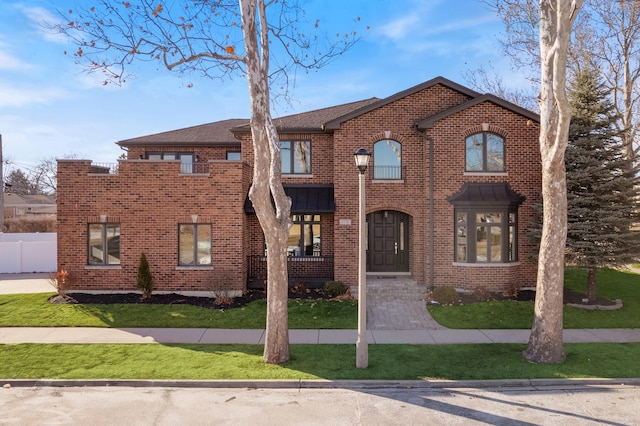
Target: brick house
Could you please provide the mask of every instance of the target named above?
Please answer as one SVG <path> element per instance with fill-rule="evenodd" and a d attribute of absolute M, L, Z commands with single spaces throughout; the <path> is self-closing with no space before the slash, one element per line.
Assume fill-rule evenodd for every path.
<path fill-rule="evenodd" d="M 358 173 L 352 153 L 363 146 L 373 154 L 366 173 L 367 251 L 367 276 L 411 279 L 424 288 L 439 286 L 497 291 L 535 285 L 537 265 L 528 258 L 532 248 L 525 234 L 540 198 L 541 181 L 537 115 L 497 97 L 476 92 L 440 76 L 384 99 L 373 98 L 276 119 L 282 151 L 283 185 L 292 199 L 292 227 L 289 240 L 289 272 L 291 284 L 319 285 L 331 279 L 357 285 L 358 233 Z M 266 278 L 265 240 L 247 195 L 251 183 L 253 158 L 248 119 L 224 121 L 120 141 L 127 157 L 116 165 L 95 164 L 88 160 L 58 160 L 58 268 L 70 270 L 75 291 L 134 291 L 140 254 L 146 252 L 157 291 L 197 294 L 214 290 L 242 291 L 248 288 L 262 288 Z"/>

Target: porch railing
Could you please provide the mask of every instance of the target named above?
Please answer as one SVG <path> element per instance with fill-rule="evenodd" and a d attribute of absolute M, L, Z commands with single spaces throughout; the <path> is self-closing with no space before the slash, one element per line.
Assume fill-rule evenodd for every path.
<path fill-rule="evenodd" d="M 327 281 L 333 280 L 334 276 L 334 258 L 331 256 L 309 256 L 305 257 L 287 257 L 287 267 L 289 279 L 289 286 L 293 286 L 299 283 L 305 284 L 308 288 L 321 287 Z M 267 258 L 264 256 L 248 256 L 248 288 L 263 288 L 267 278 Z"/>

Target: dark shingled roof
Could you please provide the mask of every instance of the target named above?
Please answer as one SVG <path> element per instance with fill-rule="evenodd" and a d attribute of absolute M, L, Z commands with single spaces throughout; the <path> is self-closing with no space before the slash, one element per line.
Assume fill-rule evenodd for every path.
<path fill-rule="evenodd" d="M 459 206 L 506 206 L 515 207 L 524 202 L 525 197 L 513 190 L 506 181 L 501 183 L 465 183 L 459 192 L 449 197 L 448 200 L 451 204 Z"/>
<path fill-rule="evenodd" d="M 117 142 L 117 144 L 123 146 L 146 145 L 162 144 L 171 145 L 236 145 L 240 143 L 234 136 L 230 129 L 248 123 L 248 119 L 229 119 L 221 121 L 170 131 L 124 140 Z"/>
<path fill-rule="evenodd" d="M 330 213 L 335 212 L 335 208 L 334 189 L 332 185 L 283 185 L 285 192 L 292 200 L 291 213 Z M 246 213 L 255 213 L 252 203 L 247 196 L 244 208 Z"/>
<path fill-rule="evenodd" d="M 311 111 L 282 117 L 274 118 L 274 122 L 279 132 L 283 133 L 290 132 L 323 132 L 325 123 L 339 117 L 379 101 L 379 98 L 372 98 Z M 241 133 L 251 132 L 248 122 L 246 125 L 236 127 L 231 131 Z"/>

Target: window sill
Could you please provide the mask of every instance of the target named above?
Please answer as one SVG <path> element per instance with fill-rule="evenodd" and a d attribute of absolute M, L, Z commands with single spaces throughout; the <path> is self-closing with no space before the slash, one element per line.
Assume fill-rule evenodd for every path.
<path fill-rule="evenodd" d="M 373 178 L 372 183 L 386 183 L 397 184 L 401 184 L 405 183 L 404 179 L 374 179 Z"/>
<path fill-rule="evenodd" d="M 179 173 L 178 176 L 210 176 L 210 173 Z"/>
<path fill-rule="evenodd" d="M 469 172 L 465 171 L 462 176 L 508 176 L 508 172 Z"/>
<path fill-rule="evenodd" d="M 85 270 L 117 270 L 122 269 L 122 266 L 119 264 L 115 265 L 85 265 Z"/>
<path fill-rule="evenodd" d="M 468 267 L 512 267 L 519 266 L 520 262 L 518 260 L 517 262 L 503 263 L 485 263 L 487 262 L 479 263 L 454 262 L 453 261 L 453 266 Z"/>
<path fill-rule="evenodd" d="M 281 174 L 282 178 L 313 178 L 313 174 Z"/>
<path fill-rule="evenodd" d="M 178 271 L 195 271 L 212 270 L 214 269 L 212 265 L 200 265 L 196 266 L 177 266 L 176 269 Z"/>

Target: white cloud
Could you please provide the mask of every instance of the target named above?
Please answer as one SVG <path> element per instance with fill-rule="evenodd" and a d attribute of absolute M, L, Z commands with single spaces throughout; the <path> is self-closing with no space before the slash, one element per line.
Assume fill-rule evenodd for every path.
<path fill-rule="evenodd" d="M 378 33 L 387 38 L 394 40 L 399 40 L 414 32 L 416 27 L 420 22 L 419 16 L 415 14 L 401 17 L 386 24 L 378 28 Z"/>
<path fill-rule="evenodd" d="M 56 100 L 68 98 L 70 94 L 66 91 L 57 87 L 31 88 L 18 87 L 8 82 L 0 80 L 0 92 L 2 95 L 0 98 L 0 107 L 21 107 L 32 104 L 39 104 L 52 102 Z"/>
<path fill-rule="evenodd" d="M 0 70 L 7 70 L 11 71 L 27 69 L 32 67 L 30 65 L 22 61 L 10 53 L 2 50 L 0 50 Z M 2 49 L 2 45 L 0 45 L 0 49 Z"/>
<path fill-rule="evenodd" d="M 60 16 L 56 16 L 46 9 L 39 7 L 20 7 L 21 10 L 31 23 L 31 25 L 45 40 L 58 43 L 64 43 L 68 42 L 67 38 L 63 35 L 58 33 L 50 28 L 55 25 L 61 24 L 64 22 Z"/>

